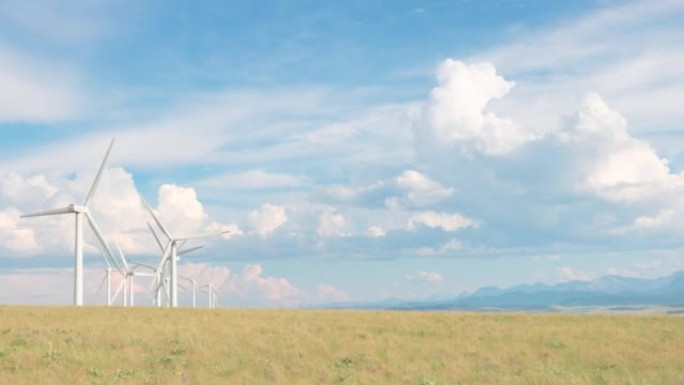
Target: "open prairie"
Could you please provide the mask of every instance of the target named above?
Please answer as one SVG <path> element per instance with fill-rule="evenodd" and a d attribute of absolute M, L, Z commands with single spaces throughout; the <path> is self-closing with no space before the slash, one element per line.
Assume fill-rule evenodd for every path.
<path fill-rule="evenodd" d="M 0 383 L 18 385 L 33 384 L 445 384 L 684 384 L 684 319 L 680 316 L 581 314 L 481 313 L 360 311 L 110 308 L 0 307 Z"/>

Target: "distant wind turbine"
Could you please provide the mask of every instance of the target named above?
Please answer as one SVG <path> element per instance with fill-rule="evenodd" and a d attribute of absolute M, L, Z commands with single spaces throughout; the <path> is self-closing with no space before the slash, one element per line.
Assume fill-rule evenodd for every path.
<path fill-rule="evenodd" d="M 156 286 L 154 290 L 155 296 L 154 304 L 158 307 L 162 307 L 161 295 L 162 291 L 160 290 L 163 288 L 166 295 L 167 304 L 170 304 L 170 296 L 169 289 L 167 286 L 168 277 L 162 277 L 162 275 L 168 274 L 168 270 L 164 268 L 169 264 L 168 259 L 162 268 L 162 271 L 159 275 L 155 274 L 156 278 L 154 282 Z M 166 250 L 157 234 L 151 224 L 147 222 L 148 227 L 163 254 Z M 177 257 L 203 248 L 203 246 L 198 246 L 180 250 L 185 241 L 179 245 L 179 250 L 177 250 Z M 193 290 L 196 291 L 196 280 L 191 279 L 179 276 L 179 279 L 190 280 L 193 284 Z M 195 295 L 193 292 L 193 307 L 195 307 Z M 151 268 L 156 274 L 157 268 L 153 267 Z"/>
<path fill-rule="evenodd" d="M 143 199 L 141 199 L 161 231 L 168 238 L 168 243 L 165 248 L 156 272 L 158 279 L 164 273 L 166 264 L 169 263 L 170 289 L 170 307 L 178 307 L 178 280 L 177 261 L 179 253 L 178 248 L 184 244 L 187 240 L 193 239 L 218 235 L 230 232 L 225 231 L 192 235 L 188 236 L 173 237 L 166 227 L 162 223 L 150 205 Z"/>
<path fill-rule="evenodd" d="M 85 217 L 94 233 L 107 254 L 113 259 L 111 250 L 100 233 L 99 229 L 89 211 L 89 206 L 97 189 L 101 177 L 106 167 L 106 163 L 114 143 L 114 138 L 112 140 L 97 173 L 94 181 L 82 205 L 76 204 L 71 204 L 65 207 L 54 209 L 23 215 L 22 218 L 66 214 L 75 214 L 75 257 L 74 290 L 74 306 L 83 306 L 83 218 Z"/>
<path fill-rule="evenodd" d="M 134 306 L 134 276 L 157 277 L 153 272 L 142 272 L 136 271 L 140 268 L 146 268 L 154 271 L 154 267 L 145 264 L 132 262 L 127 259 L 118 243 L 116 243 L 116 247 L 123 264 L 121 271 L 122 275 L 122 280 L 114 295 L 115 300 L 119 293 L 123 288 L 123 306 Z"/>
<path fill-rule="evenodd" d="M 217 295 L 217 291 L 214 287 L 213 284 L 210 283 L 201 287 L 203 288 L 202 293 L 208 294 L 208 307 L 213 309 L 217 307 L 218 305 Z"/>

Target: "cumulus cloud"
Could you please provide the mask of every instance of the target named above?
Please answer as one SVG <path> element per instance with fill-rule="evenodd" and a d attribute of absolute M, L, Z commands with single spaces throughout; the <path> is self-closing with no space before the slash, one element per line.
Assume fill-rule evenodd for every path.
<path fill-rule="evenodd" d="M 319 215 L 316 231 L 317 234 L 322 237 L 343 237 L 350 234 L 349 230 L 350 226 L 348 219 L 343 216 L 342 214 L 338 213 L 336 209 L 332 207 L 325 207 Z"/>
<path fill-rule="evenodd" d="M 404 275 L 404 278 L 409 281 L 415 282 L 436 283 L 441 283 L 444 279 L 442 275 L 436 272 L 422 271 L 418 271 L 417 273 L 407 274 Z"/>
<path fill-rule="evenodd" d="M 3 252 L 16 257 L 21 256 L 32 255 L 41 252 L 42 248 L 37 243 L 33 228 L 21 224 L 19 216 L 19 211 L 13 208 L 0 210 L 0 250 L 5 250 Z"/>
<path fill-rule="evenodd" d="M 457 60 L 447 59 L 441 63 L 437 71 L 438 86 L 431 91 L 429 101 L 425 109 L 421 120 L 414 128 L 417 137 L 432 144 L 457 145 L 471 146 L 475 150 L 492 155 L 499 155 L 509 153 L 534 137 L 518 126 L 512 120 L 499 117 L 492 112 L 487 111 L 487 107 L 490 102 L 505 96 L 515 85 L 497 74 L 494 66 L 487 62 L 468 64 Z"/>
<path fill-rule="evenodd" d="M 406 170 L 396 178 L 396 183 L 398 187 L 407 191 L 407 199 L 414 204 L 424 206 L 441 200 L 448 197 L 452 196 L 454 192 L 454 188 L 446 188 L 417 171 L 413 170 Z"/>
<path fill-rule="evenodd" d="M 259 298 L 268 301 L 283 303 L 289 303 L 300 299 L 301 292 L 286 279 L 277 277 L 266 276 L 262 274 L 263 270 L 260 264 L 251 264 L 245 266 L 240 274 L 232 277 L 227 283 L 225 287 L 220 289 L 223 292 L 236 295 L 244 299 L 251 295 L 255 295 Z"/>
<path fill-rule="evenodd" d="M 569 129 L 559 132 L 558 137 L 560 142 L 575 149 L 575 153 L 582 151 L 585 160 L 577 163 L 582 179 L 578 181 L 577 188 L 604 199 L 614 201 L 636 201 L 660 194 L 671 188 L 684 186 L 684 180 L 680 174 L 671 174 L 667 161 L 659 156 L 647 142 L 632 137 L 627 130 L 627 120 L 616 111 L 612 110 L 598 94 L 591 93 L 584 98 L 579 110 Z"/>
<path fill-rule="evenodd" d="M 317 286 L 315 296 L 316 301 L 321 302 L 345 302 L 351 300 L 348 294 L 332 285 L 326 284 L 322 284 Z"/>
<path fill-rule="evenodd" d="M 66 206 L 72 203 L 81 204 L 93 180 L 94 173 L 79 173 L 72 179 L 61 177 L 49 182 L 43 174 L 26 177 L 14 174 L 0 175 L 0 211 L 5 215 L 4 226 L 0 226 L 0 238 L 5 239 L 7 245 L 12 245 L 11 255 L 35 256 L 49 251 L 53 254 L 69 254 L 73 252 L 73 215 L 59 215 L 44 217 L 19 219 L 19 214 Z M 120 167 L 112 167 L 104 173 L 90 208 L 92 215 L 107 241 L 118 243 L 127 254 L 157 254 L 158 249 L 146 226 L 151 219 L 141 203 L 140 196 L 131 174 Z M 242 235 L 242 230 L 235 224 L 223 224 L 209 217 L 193 188 L 164 184 L 159 189 L 157 213 L 174 236 L 194 234 L 198 232 L 231 230 L 226 238 Z M 86 253 L 98 253 L 98 246 L 91 231 L 86 226 L 84 233 Z"/>
<path fill-rule="evenodd" d="M 254 228 L 254 232 L 262 237 L 266 237 L 288 221 L 288 217 L 284 208 L 279 206 L 267 203 L 260 208 L 249 213 L 248 217 Z"/>
<path fill-rule="evenodd" d="M 7 203 L 11 203 L 24 206 L 47 200 L 60 190 L 48 182 L 44 175 L 36 175 L 25 178 L 15 173 L 6 173 L 0 172 L 0 204 Z"/>
<path fill-rule="evenodd" d="M 190 233 L 196 231 L 205 221 L 207 217 L 194 189 L 190 187 L 184 187 L 171 184 L 164 184 L 160 186 L 158 193 L 158 215 L 174 226 L 174 230 L 184 234 Z"/>
<path fill-rule="evenodd" d="M 217 265 L 211 265 L 204 263 L 186 263 L 178 266 L 179 271 L 179 275 L 189 279 L 193 279 L 197 281 L 198 285 L 202 286 L 210 284 L 215 288 L 219 289 L 225 286 L 232 276 L 232 272 L 228 267 Z"/>
<path fill-rule="evenodd" d="M 450 232 L 456 231 L 465 228 L 473 227 L 477 226 L 477 223 L 471 219 L 457 213 L 449 213 L 430 211 L 425 211 L 412 215 L 409 219 L 407 225 L 407 229 L 414 232 L 420 225 L 431 228 L 440 228 L 445 231 Z"/>

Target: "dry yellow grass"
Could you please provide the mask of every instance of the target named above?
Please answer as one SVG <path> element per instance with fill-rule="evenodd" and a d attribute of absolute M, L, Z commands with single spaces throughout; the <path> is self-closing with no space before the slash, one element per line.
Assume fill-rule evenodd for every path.
<path fill-rule="evenodd" d="M 416 384 L 684 384 L 684 318 L 679 316 L 444 313 L 347 311 L 117 308 L 60 308 L 0 307 L 0 384 Z"/>

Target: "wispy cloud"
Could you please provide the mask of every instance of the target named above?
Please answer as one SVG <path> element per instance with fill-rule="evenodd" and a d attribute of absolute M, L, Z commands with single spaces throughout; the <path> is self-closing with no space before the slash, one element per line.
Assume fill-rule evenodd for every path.
<path fill-rule="evenodd" d="M 45 59 L 22 53 L 10 48 L 0 40 L 0 96 L 0 124 L 6 122 L 53 122 L 76 118 L 83 115 L 81 111 L 86 105 L 85 99 L 86 95 L 76 74 L 62 66 L 52 61 L 48 67 Z"/>
<path fill-rule="evenodd" d="M 419 271 L 413 274 L 405 274 L 404 277 L 406 280 L 415 282 L 436 283 L 440 283 L 444 281 L 444 279 L 442 275 L 436 272 L 424 271 Z"/>

